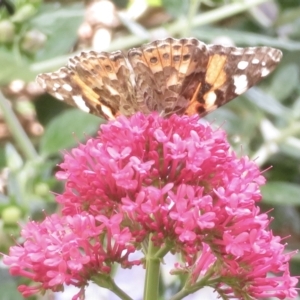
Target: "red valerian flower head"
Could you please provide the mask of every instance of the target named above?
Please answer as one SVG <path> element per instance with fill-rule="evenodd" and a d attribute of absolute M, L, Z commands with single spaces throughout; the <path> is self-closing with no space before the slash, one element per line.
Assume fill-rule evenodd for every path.
<path fill-rule="evenodd" d="M 35 286 L 27 286 L 23 285 L 18 288 L 25 298 L 38 292 L 42 292 L 48 289 L 55 291 L 63 291 L 63 284 L 84 287 L 91 278 L 100 274 L 109 274 L 112 266 L 116 262 L 122 265 L 131 266 L 140 263 L 135 261 L 129 261 L 128 256 L 136 249 L 131 245 L 132 240 L 130 232 L 126 228 L 120 229 L 120 224 L 123 217 L 119 214 L 114 215 L 110 220 L 107 219 L 103 222 L 97 222 L 93 216 L 86 213 L 83 213 L 72 216 L 61 217 L 55 214 L 45 219 L 42 223 L 30 222 L 21 230 L 21 235 L 25 241 L 22 245 L 14 246 L 10 248 L 9 256 L 4 256 L 4 263 L 10 266 L 10 272 L 14 275 L 26 277 L 39 284 Z M 100 238 L 106 236 L 105 242 Z"/>
<path fill-rule="evenodd" d="M 246 157 L 238 158 L 230 148 L 224 131 L 199 122 L 198 116 L 193 117 L 172 115 L 169 119 L 164 119 L 154 113 L 146 116 L 139 113 L 129 118 L 121 117 L 102 126 L 96 138 L 91 138 L 85 143 L 67 153 L 56 178 L 66 181 L 64 193 L 56 198 L 62 205 L 63 220 L 55 222 L 49 220 L 43 225 L 31 224 L 25 231 L 25 245 L 13 248 L 5 261 L 20 275 L 20 269 L 34 280 L 41 280 L 41 288 L 61 287 L 61 283 L 74 284 L 81 287 L 97 272 L 110 272 L 110 262 L 118 262 L 125 268 L 145 261 L 130 262 L 127 255 L 140 248 L 147 252 L 146 246 L 150 241 L 156 248 L 159 261 L 168 252 L 180 254 L 184 261 L 175 264 L 172 274 L 185 273 L 189 275 L 186 287 L 194 291 L 206 285 L 213 287 L 226 299 L 237 298 L 244 299 L 274 297 L 295 297 L 297 280 L 289 275 L 288 265 L 291 255 L 283 252 L 284 248 L 279 237 L 274 236 L 268 228 L 270 221 L 266 214 L 261 214 L 256 203 L 261 200 L 260 185 L 266 183 L 257 166 Z M 87 226 L 82 225 L 82 217 L 90 221 Z M 94 240 L 105 240 L 106 251 L 103 245 Z M 40 248 L 44 241 L 47 255 Z M 35 242 L 42 235 L 42 244 Z M 271 272 L 278 277 L 267 277 Z M 67 230 L 69 224 L 76 224 Z M 84 249 L 83 253 L 77 249 Z M 34 265 L 33 260 L 39 265 Z"/>

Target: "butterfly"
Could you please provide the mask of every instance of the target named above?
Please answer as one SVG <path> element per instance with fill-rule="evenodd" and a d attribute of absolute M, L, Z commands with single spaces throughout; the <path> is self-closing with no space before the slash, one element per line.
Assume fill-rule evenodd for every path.
<path fill-rule="evenodd" d="M 194 38 L 186 38 L 180 39 L 169 38 L 149 43 L 137 48 L 130 49 L 126 55 L 121 51 L 111 52 L 83 52 L 79 55 L 69 59 L 68 65 L 55 72 L 37 75 L 37 82 L 49 93 L 58 99 L 83 110 L 109 120 L 113 120 L 120 115 L 130 116 L 139 111 L 146 114 L 156 111 L 161 115 L 166 117 L 175 113 L 181 115 L 192 115 L 197 114 L 203 116 L 228 102 L 246 91 L 273 71 L 282 57 L 282 51 L 269 47 L 250 47 L 246 48 L 230 47 L 219 45 L 208 45 Z"/>

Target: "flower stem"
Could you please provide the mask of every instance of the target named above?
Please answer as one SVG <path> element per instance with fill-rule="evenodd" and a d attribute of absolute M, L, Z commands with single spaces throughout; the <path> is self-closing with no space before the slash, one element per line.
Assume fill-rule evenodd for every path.
<path fill-rule="evenodd" d="M 166 245 L 160 249 L 159 249 L 155 255 L 156 257 L 161 259 L 168 253 L 169 253 L 172 248 L 173 245 L 168 245 L 166 242 Z"/>
<path fill-rule="evenodd" d="M 19 147 L 28 160 L 35 159 L 39 156 L 38 155 L 34 147 L 23 128 L 11 108 L 9 104 L 9 101 L 5 98 L 1 92 L 0 93 L 0 108 L 3 114 L 5 120 L 10 130 L 10 131 Z"/>
<path fill-rule="evenodd" d="M 151 235 L 149 239 L 149 244 L 148 251 L 146 255 L 146 276 L 145 281 L 144 296 L 143 300 L 159 299 L 158 294 L 159 290 L 159 286 L 160 264 L 160 259 L 154 254 L 156 253 L 158 249 L 154 246 L 151 240 Z"/>
<path fill-rule="evenodd" d="M 119 288 L 112 278 L 109 276 L 103 275 L 99 275 L 99 274 L 97 275 L 92 277 L 93 282 L 100 286 L 101 287 L 109 289 L 111 291 L 121 299 L 124 300 L 133 300 L 130 296 L 125 293 L 121 288 Z"/>
<path fill-rule="evenodd" d="M 182 289 L 177 293 L 170 298 L 170 300 L 178 300 L 182 299 L 186 296 L 190 294 L 190 290 L 189 292 L 188 290 L 184 288 Z"/>
<path fill-rule="evenodd" d="M 184 31 L 182 35 L 185 36 L 190 36 L 191 34 L 191 29 L 193 26 L 192 21 L 197 13 L 199 7 L 201 2 L 201 0 L 191 0 L 189 3 L 188 17 L 187 17 L 185 30 Z"/>
<path fill-rule="evenodd" d="M 125 300 L 133 300 L 130 296 L 126 294 L 123 290 L 118 287 L 112 279 L 112 287 L 111 291 L 122 299 Z"/>
<path fill-rule="evenodd" d="M 219 277 L 217 278 L 211 279 L 212 276 L 214 272 L 214 268 L 213 267 L 209 270 L 208 270 L 205 276 L 202 276 L 201 280 L 200 280 L 195 283 L 191 283 L 193 282 L 192 278 L 192 274 L 190 274 L 186 280 L 186 282 L 182 289 L 177 293 L 170 298 L 170 300 L 177 300 L 182 299 L 186 296 L 190 294 L 194 293 L 199 290 L 206 286 L 210 286 L 212 287 L 220 281 Z"/>

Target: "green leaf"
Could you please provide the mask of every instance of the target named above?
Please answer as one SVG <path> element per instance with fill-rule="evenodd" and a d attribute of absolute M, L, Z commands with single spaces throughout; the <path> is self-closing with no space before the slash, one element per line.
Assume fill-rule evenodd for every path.
<path fill-rule="evenodd" d="M 288 65 L 284 65 L 280 68 L 275 73 L 272 79 L 273 79 L 268 91 L 272 96 L 280 101 L 282 101 L 292 94 L 293 91 L 298 87 L 299 83 L 299 72 L 298 67 L 294 64 L 286 64 Z"/>
<path fill-rule="evenodd" d="M 29 66 L 28 62 L 24 61 L 26 60 L 20 56 L 17 55 L 12 51 L 3 46 L 0 46 L 0 60 L 1 64 L 0 71 L 0 85 L 4 85 L 17 78 L 25 81 L 29 81 L 29 80 L 34 78 L 34 74 L 29 71 Z"/>
<path fill-rule="evenodd" d="M 5 147 L 5 158 L 6 156 L 7 167 L 12 171 L 18 171 L 23 166 L 23 162 L 24 163 L 22 158 L 13 145 L 9 143 L 7 143 Z"/>
<path fill-rule="evenodd" d="M 112 1 L 117 8 L 120 9 L 124 9 L 128 7 L 130 0 L 112 0 Z"/>
<path fill-rule="evenodd" d="M 292 119 L 296 120 L 300 119 L 300 96 L 298 96 L 298 97 L 294 102 L 292 105 L 291 109 L 292 111 Z"/>
<path fill-rule="evenodd" d="M 293 51 L 300 50 L 300 42 L 283 39 L 279 39 L 278 37 L 274 37 L 266 35 L 249 32 L 238 30 L 234 30 L 226 28 L 226 29 L 222 28 L 206 26 L 201 26 L 203 27 L 194 28 L 191 35 L 201 40 L 209 42 L 221 36 L 225 36 L 231 39 L 236 45 L 253 46 L 260 45 L 273 47 Z"/>
<path fill-rule="evenodd" d="M 4 147 L 0 147 L 0 169 L 2 169 L 6 166 L 6 162 L 5 151 Z"/>
<path fill-rule="evenodd" d="M 271 181 L 266 184 L 266 185 L 261 187 L 262 194 L 263 196 L 263 200 L 265 203 L 274 204 L 295 205 L 299 206 L 300 204 L 300 185 L 286 182 L 276 181 Z"/>
<path fill-rule="evenodd" d="M 154 6 L 155 8 L 155 6 L 159 7 L 162 6 L 162 0 L 148 0 L 146 1 L 149 6 Z"/>
<path fill-rule="evenodd" d="M 290 110 L 281 104 L 280 102 L 276 101 L 276 98 L 264 92 L 261 88 L 257 87 L 253 87 L 245 93 L 248 99 L 249 99 L 265 112 L 275 116 L 281 117 L 285 114 L 289 114 Z M 280 87 L 282 88 L 281 84 Z"/>
<path fill-rule="evenodd" d="M 207 119 L 213 124 L 220 126 L 226 131 L 228 135 L 237 135 L 248 137 L 255 133 L 255 128 L 259 119 L 261 115 L 261 111 L 252 103 L 246 100 L 244 96 L 240 96 L 235 99 L 229 103 L 222 107 L 214 111 L 205 117 Z"/>
<path fill-rule="evenodd" d="M 300 159 L 300 139 L 298 139 L 294 137 L 290 137 L 279 144 L 280 151 L 286 155 L 290 157 L 292 157 L 298 160 Z"/>
<path fill-rule="evenodd" d="M 282 11 L 280 15 L 279 14 L 278 19 L 276 22 L 277 26 L 282 26 L 293 23 L 299 21 L 300 10 L 299 3 L 297 3 L 297 7 L 287 9 Z M 289 29 L 291 30 L 295 29 L 293 28 Z M 298 30 L 299 30 L 297 27 L 295 28 Z"/>
<path fill-rule="evenodd" d="M 188 10 L 190 1 L 174 0 L 162 0 L 162 4 L 168 13 L 174 17 L 178 17 L 186 14 Z"/>
<path fill-rule="evenodd" d="M 46 156 L 58 153 L 61 149 L 69 148 L 78 144 L 78 140 L 81 141 L 85 140 L 87 135 L 88 136 L 93 134 L 99 129 L 99 125 L 104 122 L 104 120 L 86 113 L 82 112 L 77 109 L 71 109 L 54 118 L 49 123 L 41 140 L 40 149 L 41 153 Z"/>
<path fill-rule="evenodd" d="M 12 21 L 17 23 L 21 23 L 26 21 L 36 14 L 37 9 L 36 8 L 35 6 L 29 3 L 27 3 L 18 8 L 16 12 L 11 18 Z"/>
<path fill-rule="evenodd" d="M 43 5 L 39 14 L 31 20 L 31 26 L 38 29 L 47 35 L 48 39 L 45 47 L 37 54 L 37 59 L 42 60 L 54 57 L 66 53 L 72 48 L 76 41 L 77 37 L 77 31 L 83 19 L 84 10 L 83 3 L 76 3 L 69 5 L 59 6 L 55 3 L 48 3 Z"/>
<path fill-rule="evenodd" d="M 7 183 L 7 189 L 10 200 L 10 203 L 16 204 L 20 205 L 24 203 L 25 199 L 24 198 L 25 193 L 24 192 L 24 183 L 25 185 L 24 178 L 24 172 L 11 172 L 8 174 Z M 27 177 L 28 179 L 28 175 L 27 173 Z"/>
<path fill-rule="evenodd" d="M 24 299 L 18 291 L 17 288 L 17 283 L 15 279 L 9 273 L 7 269 L 1 268 L 0 271 L 0 281 L 1 299 L 4 300 L 20 300 Z"/>

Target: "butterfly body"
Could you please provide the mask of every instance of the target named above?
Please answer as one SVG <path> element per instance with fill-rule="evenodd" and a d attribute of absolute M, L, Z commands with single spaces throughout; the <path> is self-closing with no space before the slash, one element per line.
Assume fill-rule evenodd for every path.
<path fill-rule="evenodd" d="M 110 53 L 106 52 L 84 52 L 70 59 L 68 65 L 56 72 L 37 75 L 37 80 L 46 91 L 55 97 L 85 111 L 107 119 L 114 119 L 119 115 L 129 116 L 138 111 L 147 114 L 153 111 L 157 111 L 162 115 L 167 116 L 174 113 L 191 115 L 195 114 L 204 115 L 233 99 L 243 93 L 273 71 L 280 60 L 282 55 L 281 51 L 270 47 L 251 47 L 247 48 L 229 47 L 218 45 L 207 45 L 193 38 L 178 39 L 166 38 L 168 39 L 155 41 L 137 48 L 130 49 L 126 55 L 119 51 Z"/>

